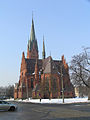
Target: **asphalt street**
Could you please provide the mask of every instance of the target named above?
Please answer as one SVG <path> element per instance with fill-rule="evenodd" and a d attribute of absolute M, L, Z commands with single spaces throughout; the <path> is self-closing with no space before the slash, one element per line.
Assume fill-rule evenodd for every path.
<path fill-rule="evenodd" d="M 70 104 L 40 104 L 24 103 L 19 103 L 13 102 L 18 105 L 18 109 L 17 110 L 13 112 L 7 111 L 0 111 L 0 120 L 90 120 L 90 103 L 86 103 Z"/>

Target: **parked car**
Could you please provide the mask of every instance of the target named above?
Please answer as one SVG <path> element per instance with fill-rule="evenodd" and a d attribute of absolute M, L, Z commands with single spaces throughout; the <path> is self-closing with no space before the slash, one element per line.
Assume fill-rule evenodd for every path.
<path fill-rule="evenodd" d="M 17 105 L 4 101 L 0 100 L 0 110 L 11 111 L 15 111 L 17 109 Z"/>

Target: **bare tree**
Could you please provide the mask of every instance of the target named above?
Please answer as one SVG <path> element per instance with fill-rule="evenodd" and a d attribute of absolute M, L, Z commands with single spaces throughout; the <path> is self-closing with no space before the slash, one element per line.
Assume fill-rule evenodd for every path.
<path fill-rule="evenodd" d="M 84 48 L 83 52 L 79 54 L 72 57 L 70 68 L 71 72 L 71 77 L 72 83 L 76 86 L 82 86 L 83 85 L 90 89 L 90 48 Z"/>
<path fill-rule="evenodd" d="M 51 92 L 52 92 L 54 97 L 57 97 L 57 94 L 56 96 L 54 95 L 58 93 L 58 92 L 57 79 L 55 77 L 51 76 Z"/>
<path fill-rule="evenodd" d="M 49 98 L 49 82 L 48 78 L 44 78 L 43 82 L 41 82 L 40 87 L 40 91 L 42 97 L 43 95 L 43 98 Z"/>
<path fill-rule="evenodd" d="M 12 85 L 10 85 L 6 87 L 6 96 L 9 98 L 13 98 L 14 96 L 14 86 Z"/>
<path fill-rule="evenodd" d="M 14 86 L 12 85 L 10 85 L 6 87 L 0 87 L 0 92 L 2 96 L 2 98 L 13 98 L 14 96 Z"/>

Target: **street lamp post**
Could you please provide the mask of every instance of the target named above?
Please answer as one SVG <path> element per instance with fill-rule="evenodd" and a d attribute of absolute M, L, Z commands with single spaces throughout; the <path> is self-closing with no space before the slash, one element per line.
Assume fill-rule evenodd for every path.
<path fill-rule="evenodd" d="M 63 81 L 63 77 L 62 68 L 62 64 L 61 67 L 61 82 L 62 90 L 62 94 L 63 104 L 64 102 L 64 90 Z"/>

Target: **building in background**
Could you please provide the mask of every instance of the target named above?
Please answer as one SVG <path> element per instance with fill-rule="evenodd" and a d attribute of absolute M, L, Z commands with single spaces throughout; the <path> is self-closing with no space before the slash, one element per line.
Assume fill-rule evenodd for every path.
<path fill-rule="evenodd" d="M 79 86 L 75 86 L 75 97 L 81 97 L 79 98 L 88 97 L 89 89 L 85 86 L 82 84 L 82 87 L 81 85 Z"/>
<path fill-rule="evenodd" d="M 37 40 L 35 34 L 35 32 L 33 18 L 32 19 L 32 24 L 31 29 L 30 40 L 28 40 L 27 51 L 27 56 L 26 58 L 24 52 L 22 53 L 22 57 L 20 73 L 19 81 L 16 85 L 15 83 L 14 94 L 14 98 L 17 99 L 17 98 L 21 99 L 30 98 L 28 97 L 37 98 L 58 98 L 62 97 L 62 85 L 64 89 L 63 88 L 64 96 L 67 97 L 74 97 L 74 89 L 72 83 L 70 82 L 69 71 L 68 65 L 65 60 L 64 55 L 61 58 L 61 60 L 52 60 L 54 59 L 50 56 L 46 57 L 45 46 L 44 41 L 44 37 L 43 40 L 43 44 L 42 59 L 39 59 L 38 45 Z"/>
<path fill-rule="evenodd" d="M 6 98 L 6 88 L 5 90 L 2 86 L 0 89 L 0 99 L 2 99 Z"/>

